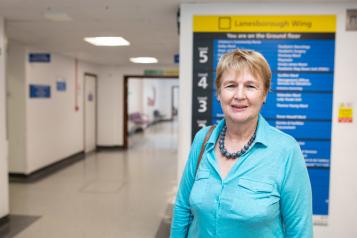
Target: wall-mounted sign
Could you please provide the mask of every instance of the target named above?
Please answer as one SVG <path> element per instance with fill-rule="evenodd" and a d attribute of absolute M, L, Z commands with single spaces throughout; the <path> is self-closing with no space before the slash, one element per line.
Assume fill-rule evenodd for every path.
<path fill-rule="evenodd" d="M 88 95 L 88 101 L 91 102 L 93 101 L 94 97 L 93 93 L 90 92 Z"/>
<path fill-rule="evenodd" d="M 50 98 L 51 96 L 51 89 L 49 85 L 37 85 L 31 84 L 30 86 L 29 84 L 30 98 Z"/>
<path fill-rule="evenodd" d="M 51 61 L 51 54 L 49 53 L 29 53 L 29 62 L 32 63 L 50 63 Z"/>
<path fill-rule="evenodd" d="M 193 29 L 193 76 L 192 137 L 202 127 L 215 123 L 223 118 L 223 113 L 219 103 L 216 98 L 215 71 L 219 60 L 222 55 L 237 48 L 254 50 L 263 54 L 269 63 L 273 74 L 272 79 L 272 89 L 262 110 L 263 116 L 268 120 L 270 124 L 291 135 L 299 142 L 307 165 L 313 189 L 313 214 L 326 218 L 328 214 L 330 163 L 334 66 L 336 17 L 331 15 L 322 15 L 314 16 L 304 15 L 302 16 L 194 16 Z"/>
<path fill-rule="evenodd" d="M 178 69 L 159 70 L 153 69 L 154 70 L 149 69 L 148 70 L 144 70 L 144 75 L 157 76 L 169 76 L 178 77 L 179 73 Z"/>
<path fill-rule="evenodd" d="M 56 83 L 56 87 L 57 91 L 61 91 L 62 92 L 66 91 L 66 81 L 57 81 Z"/>
<path fill-rule="evenodd" d="M 352 123 L 353 119 L 353 108 L 351 103 L 341 103 L 338 110 L 338 122 L 343 123 Z"/>
<path fill-rule="evenodd" d="M 346 31 L 357 31 L 357 9 L 348 9 L 346 12 Z"/>

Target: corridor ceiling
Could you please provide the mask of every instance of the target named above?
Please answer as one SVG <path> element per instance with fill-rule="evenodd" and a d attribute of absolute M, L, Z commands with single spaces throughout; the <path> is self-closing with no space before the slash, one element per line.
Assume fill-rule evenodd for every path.
<path fill-rule="evenodd" d="M 73 57 L 89 62 L 105 65 L 122 66 L 134 66 L 129 60 L 130 57 L 149 56 L 158 58 L 159 62 L 158 66 L 163 68 L 178 67 L 174 63 L 174 56 L 179 50 L 179 36 L 177 32 L 177 25 L 176 16 L 180 3 L 193 3 L 188 0 L 143 0 L 139 1 L 129 0 L 0 0 L 0 16 L 5 17 L 7 38 L 48 52 L 54 52 Z M 131 45 L 124 47 L 97 47 L 84 42 L 83 38 L 92 36 L 121 36 L 130 41 Z M 70 21 L 56 21 L 50 20 L 44 16 L 49 15 L 53 17 L 70 18 Z M 218 2 L 208 0 L 195 0 L 194 3 L 201 3 Z M 342 2 L 337 0 L 321 0 L 313 2 Z M 262 8 L 268 1 L 261 0 Z M 250 2 L 244 0 L 230 2 Z M 290 0 L 287 2 L 300 2 Z"/>

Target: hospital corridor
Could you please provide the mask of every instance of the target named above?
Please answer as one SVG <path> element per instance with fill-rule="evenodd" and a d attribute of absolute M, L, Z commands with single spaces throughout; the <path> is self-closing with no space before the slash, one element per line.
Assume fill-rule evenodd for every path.
<path fill-rule="evenodd" d="M 291 238 L 356 238 L 357 190 L 356 158 L 357 134 L 357 66 L 357 0 L 320 0 L 306 1 L 288 0 L 258 1 L 176 0 L 0 0 L 0 238 Z"/>
<path fill-rule="evenodd" d="M 101 151 L 90 153 L 80 160 L 50 175 L 30 183 L 10 183 L 10 193 L 12 217 L 8 230 L 0 228 L 0 236 L 5 238 L 15 236 L 19 238 L 34 237 L 40 238 L 55 237 L 125 237 L 129 238 L 150 237 L 160 238 L 168 237 L 169 214 L 168 209 L 175 194 L 177 153 L 177 121 L 160 123 L 150 127 L 143 133 L 133 134 L 129 139 L 129 151 Z"/>

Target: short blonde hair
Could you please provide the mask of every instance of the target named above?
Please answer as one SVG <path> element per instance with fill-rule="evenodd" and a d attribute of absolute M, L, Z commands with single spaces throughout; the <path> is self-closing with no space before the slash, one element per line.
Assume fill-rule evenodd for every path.
<path fill-rule="evenodd" d="M 219 94 L 221 87 L 222 76 L 225 71 L 229 69 L 233 69 L 239 72 L 243 71 L 244 69 L 248 69 L 256 77 L 258 77 L 263 80 L 264 84 L 265 94 L 270 90 L 271 79 L 272 75 L 270 67 L 263 55 L 255 51 L 251 50 L 236 49 L 236 50 L 230 52 L 225 54 L 221 57 L 217 66 L 216 73 L 216 82 L 217 94 Z"/>

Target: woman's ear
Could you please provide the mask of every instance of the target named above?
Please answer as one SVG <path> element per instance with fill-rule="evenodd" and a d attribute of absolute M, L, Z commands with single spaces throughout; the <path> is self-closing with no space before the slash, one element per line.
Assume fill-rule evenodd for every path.
<path fill-rule="evenodd" d="M 268 95 L 267 91 L 264 96 L 263 104 L 265 104 L 268 96 Z"/>

